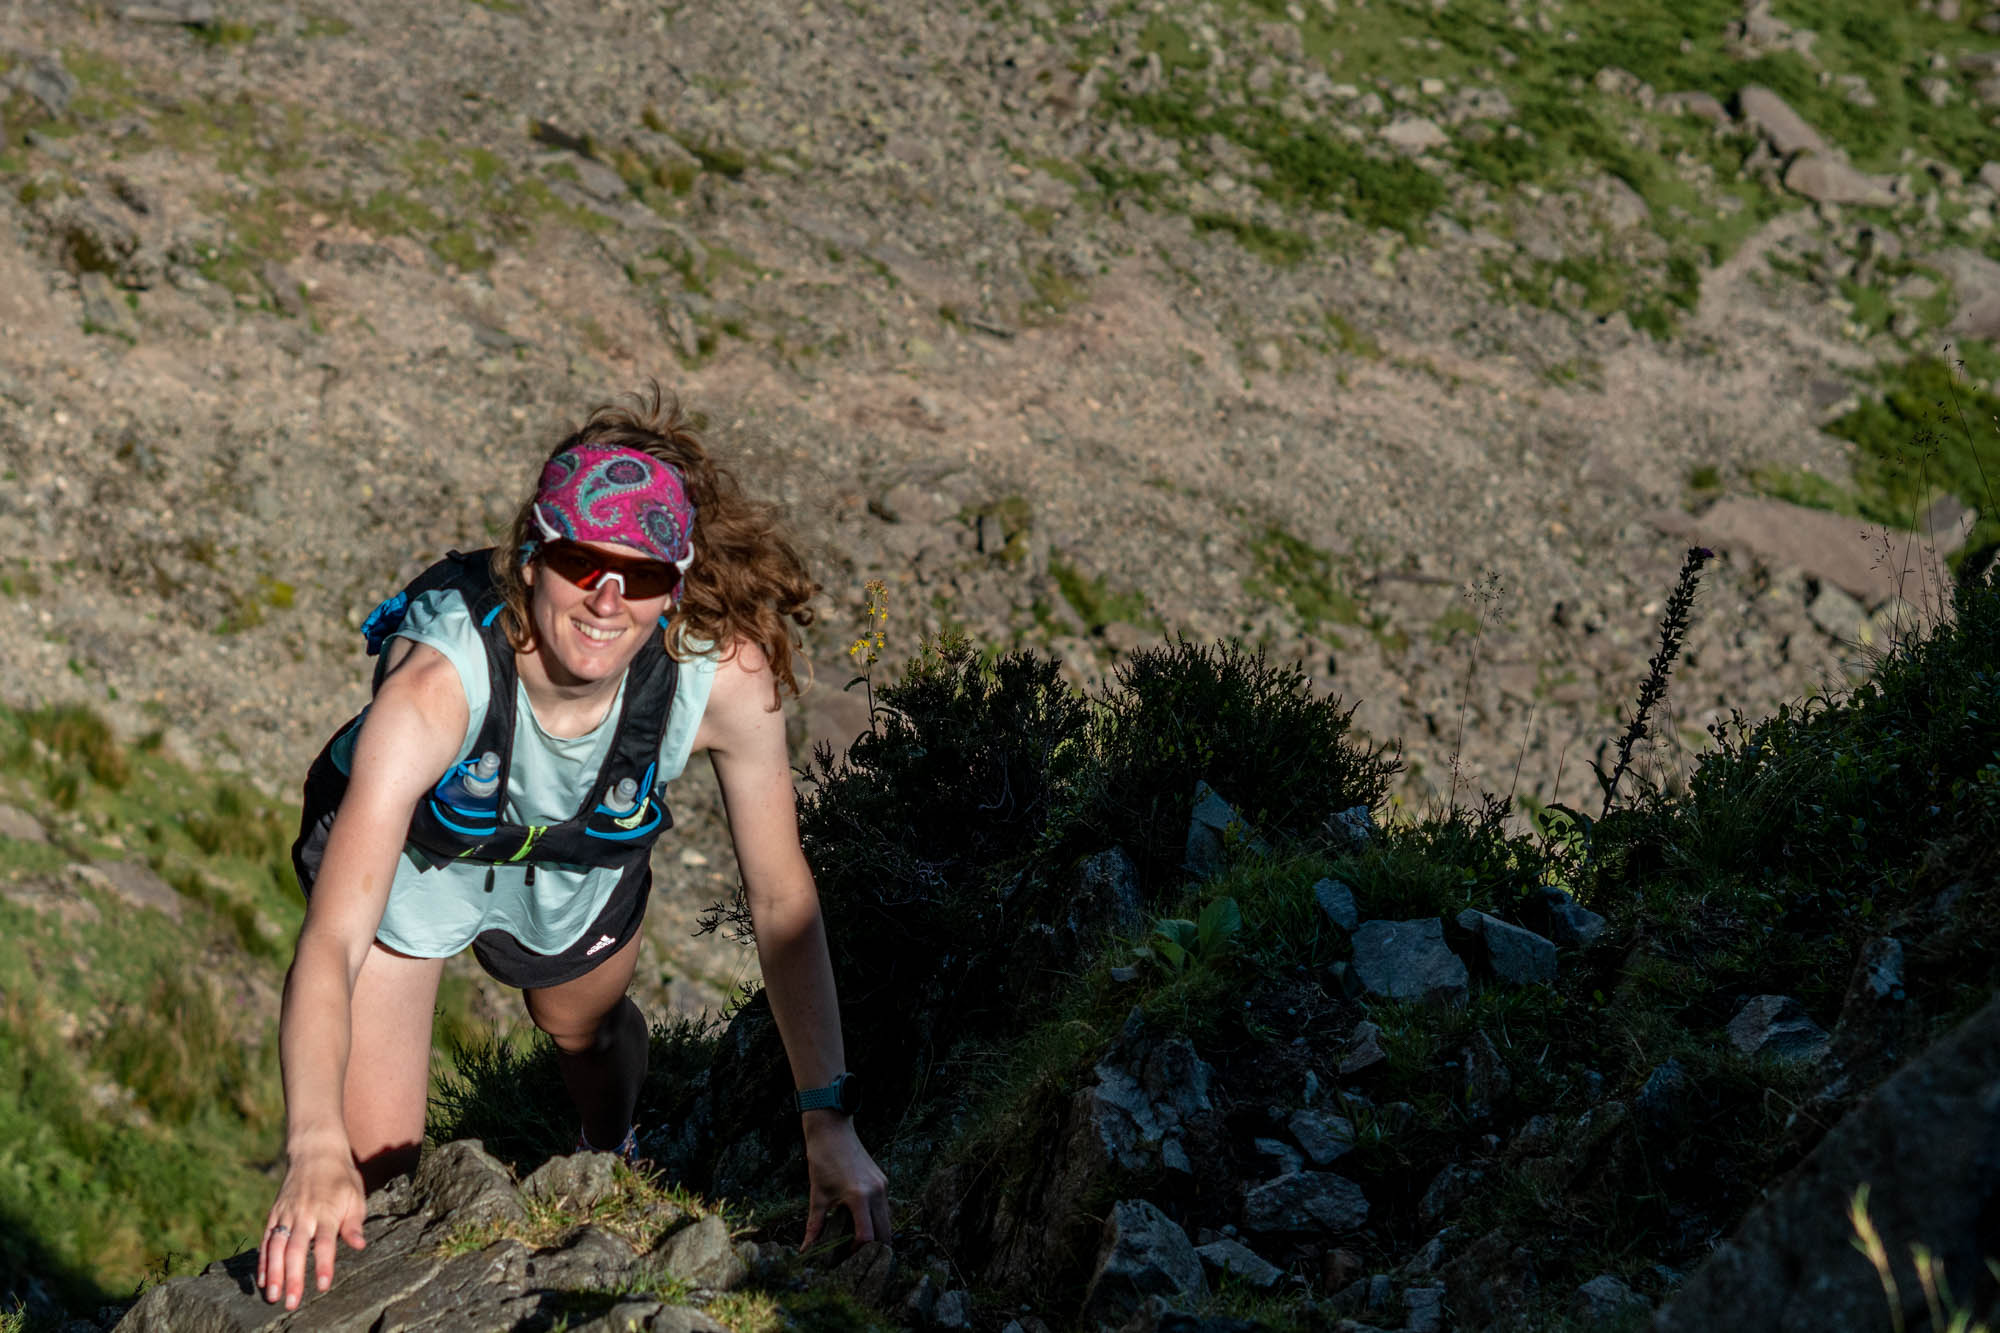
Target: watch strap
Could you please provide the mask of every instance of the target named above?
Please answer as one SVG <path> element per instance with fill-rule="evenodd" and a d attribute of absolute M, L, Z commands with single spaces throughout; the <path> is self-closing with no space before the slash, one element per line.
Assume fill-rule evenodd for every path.
<path fill-rule="evenodd" d="M 801 1112 L 817 1109 L 836 1108 L 840 1105 L 840 1085 L 836 1083 L 824 1087 L 798 1091 L 795 1095 L 796 1108 Z"/>

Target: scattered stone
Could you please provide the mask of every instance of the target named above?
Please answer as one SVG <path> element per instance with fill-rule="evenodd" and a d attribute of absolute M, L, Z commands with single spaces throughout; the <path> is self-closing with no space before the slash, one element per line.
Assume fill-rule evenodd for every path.
<path fill-rule="evenodd" d="M 1199 880 L 1211 879 L 1223 869 L 1228 855 L 1245 846 L 1260 853 L 1268 852 L 1268 846 L 1217 792 L 1204 781 L 1196 782 L 1184 857 L 1184 868 Z"/>
<path fill-rule="evenodd" d="M 1248 1192 L 1245 1199 L 1244 1229 L 1254 1234 L 1279 1234 L 1312 1231 L 1346 1232 L 1359 1229 L 1366 1221 L 1369 1207 L 1359 1185 L 1329 1172 L 1301 1171 L 1283 1175 Z"/>
<path fill-rule="evenodd" d="M 1196 1253 L 1207 1269 L 1230 1276 L 1258 1290 L 1267 1290 L 1275 1286 L 1283 1276 L 1281 1270 L 1238 1241 L 1225 1238 L 1197 1248 Z"/>
<path fill-rule="evenodd" d="M 1859 645 L 1867 643 L 1873 637 L 1868 611 L 1859 601 L 1831 583 L 1822 583 L 1818 593 L 1805 608 L 1808 618 L 1829 637 L 1842 644 Z"/>
<path fill-rule="evenodd" d="M 1185 1232 L 1154 1205 L 1142 1199 L 1116 1202 L 1106 1220 L 1102 1243 L 1083 1303 L 1085 1318 L 1105 1322 L 1120 1321 L 1138 1309 L 1148 1295 L 1182 1299 L 1207 1293 L 1202 1264 Z"/>
<path fill-rule="evenodd" d="M 43 826 L 31 815 L 15 806 L 0 801 L 0 836 L 19 842 L 46 843 L 50 840 Z"/>
<path fill-rule="evenodd" d="M 2000 162 L 1987 162 L 1980 167 L 1977 176 L 1978 181 L 1988 189 L 1996 194 L 2000 194 Z"/>
<path fill-rule="evenodd" d="M 615 1190 L 615 1154 L 604 1152 L 581 1152 L 571 1155 L 551 1158 L 522 1181 L 521 1190 L 525 1197 L 568 1211 L 585 1212 Z"/>
<path fill-rule="evenodd" d="M 927 1327 L 934 1323 L 940 1298 L 936 1281 L 927 1273 L 922 1276 L 905 1298 L 902 1308 L 905 1324 L 919 1328 Z"/>
<path fill-rule="evenodd" d="M 181 920 L 183 902 L 180 893 L 142 862 L 98 861 L 89 864 L 72 866 L 71 872 L 78 882 L 111 894 L 135 907 L 156 909 L 175 921 Z"/>
<path fill-rule="evenodd" d="M 131 22 L 167 24 L 203 28 L 213 27 L 217 20 L 217 12 L 212 0 L 140 0 L 126 4 L 120 11 L 120 17 Z"/>
<path fill-rule="evenodd" d="M 1727 127 L 1733 119 L 1720 101 L 1710 94 L 1698 91 L 1677 91 L 1665 94 L 1656 99 L 1656 108 L 1672 113 L 1687 115 L 1706 121 L 1718 127 Z"/>
<path fill-rule="evenodd" d="M 1366 846 L 1373 840 L 1377 832 L 1370 808 L 1364 805 L 1357 805 L 1329 816 L 1325 824 L 1325 831 L 1338 848 L 1349 851 L 1354 851 Z"/>
<path fill-rule="evenodd" d="M 1403 1293 L 1406 1312 L 1404 1333 L 1442 1333 L 1445 1328 L 1445 1301 L 1446 1289 L 1440 1284 L 1407 1287 Z"/>
<path fill-rule="evenodd" d="M 414 1191 L 435 1211 L 452 1213 L 457 1222 L 469 1225 L 498 1221 L 524 1221 L 525 1214 L 511 1175 L 503 1165 L 486 1153 L 479 1140 L 457 1140 L 424 1154 L 414 1179 Z"/>
<path fill-rule="evenodd" d="M 1586 1327 L 1623 1326 L 1639 1312 L 1649 1309 L 1649 1303 L 1614 1274 L 1602 1274 L 1580 1285 L 1569 1301 L 1569 1312 L 1572 1318 Z"/>
<path fill-rule="evenodd" d="M 1740 90 L 1737 100 L 1740 115 L 1782 155 L 1787 156 L 1797 153 L 1809 153 L 1824 157 L 1831 157 L 1834 151 L 1829 143 L 1778 95 L 1769 89 L 1753 85 Z"/>
<path fill-rule="evenodd" d="M 259 268 L 259 276 L 280 312 L 292 319 L 305 319 L 310 311 L 298 280 L 287 268 L 275 261 L 267 261 Z"/>
<path fill-rule="evenodd" d="M 1085 859 L 1078 867 L 1069 912 L 1073 931 L 1080 933 L 1093 927 L 1128 936 L 1136 934 L 1145 926 L 1144 902 L 1140 890 L 1137 870 L 1123 847 L 1113 847 Z"/>
<path fill-rule="evenodd" d="M 1468 994 L 1468 974 L 1464 964 L 1444 943 L 1443 923 L 1436 917 L 1400 922 L 1377 920 L 1361 923 L 1353 935 L 1353 966 L 1367 994 L 1395 1000 L 1425 1000 L 1455 1004 L 1464 1002 Z"/>
<path fill-rule="evenodd" d="M 1894 177 L 1869 175 L 1831 157 L 1813 153 L 1802 153 L 1791 162 L 1784 174 L 1783 183 L 1788 190 L 1819 203 L 1881 207 L 1892 207 L 1897 201 Z"/>
<path fill-rule="evenodd" d="M 730 1290 L 747 1277 L 747 1269 L 731 1242 L 727 1225 L 719 1214 L 710 1214 L 669 1236 L 656 1245 L 651 1255 L 652 1260 L 668 1273 L 698 1287 L 719 1291 Z"/>
<path fill-rule="evenodd" d="M 829 1281 L 852 1294 L 860 1303 L 875 1309 L 887 1309 L 898 1290 L 895 1282 L 898 1268 L 896 1255 L 888 1244 L 881 1242 L 870 1242 L 858 1247 L 829 1274 Z"/>
<path fill-rule="evenodd" d="M 1450 136 L 1434 121 L 1427 117 L 1408 116 L 1396 118 L 1378 132 L 1382 139 L 1401 152 L 1414 154 L 1445 146 L 1451 142 Z"/>
<path fill-rule="evenodd" d="M 1691 1095 L 1691 1085 L 1684 1069 L 1676 1058 L 1669 1058 L 1651 1071 L 1632 1103 L 1634 1109 L 1655 1131 L 1666 1132 L 1677 1126 L 1687 1116 Z"/>
<path fill-rule="evenodd" d="M 1292 1113 L 1287 1125 L 1293 1137 L 1314 1165 L 1320 1167 L 1328 1166 L 1352 1149 L 1356 1138 L 1352 1122 L 1348 1118 L 1325 1111 L 1302 1109 Z"/>
<path fill-rule="evenodd" d="M 51 117 L 62 117 L 82 86 L 57 57 L 44 55 L 35 57 L 16 67 L 8 77 L 7 83 L 38 101 Z"/>
<path fill-rule="evenodd" d="M 1469 1044 L 1460 1051 L 1465 1085 L 1467 1113 L 1473 1120 L 1488 1120 L 1500 1103 L 1511 1092 L 1511 1073 L 1489 1035 L 1482 1030 L 1475 1030 Z"/>
<path fill-rule="evenodd" d="M 1923 264 L 1940 272 L 1951 282 L 1958 307 L 1945 331 L 1969 337 L 1989 338 L 2000 337 L 2000 262 L 1967 247 L 1953 247 L 1922 257 Z"/>
<path fill-rule="evenodd" d="M 1359 924 L 1358 909 L 1351 889 L 1345 884 L 1330 878 L 1323 878 L 1313 885 L 1313 896 L 1322 913 L 1330 923 L 1345 933 L 1352 933 Z"/>
<path fill-rule="evenodd" d="M 1525 929 L 1473 909 L 1466 909 L 1457 916 L 1457 925 L 1474 936 L 1485 967 L 1496 980 L 1514 985 L 1554 983 L 1557 971 L 1557 951 L 1554 943 Z"/>
<path fill-rule="evenodd" d="M 1378 1025 L 1364 1020 L 1357 1024 L 1350 1037 L 1339 1067 L 1339 1073 L 1343 1078 L 1350 1077 L 1385 1061 L 1387 1057 L 1380 1044 L 1381 1030 Z"/>
<path fill-rule="evenodd" d="M 1726 1027 L 1732 1045 L 1741 1053 L 1752 1056 L 1766 1056 L 1785 1061 L 1816 1061 L 1825 1053 L 1829 1035 L 1806 1015 L 1801 1005 L 1792 997 L 1765 995 L 1748 999 Z"/>
<path fill-rule="evenodd" d="M 1607 923 L 1603 916 L 1576 904 L 1567 891 L 1554 886 L 1544 886 L 1541 892 L 1541 919 L 1536 923 L 1542 926 L 1544 934 L 1562 948 L 1583 948 L 1592 944 L 1604 933 Z"/>
<path fill-rule="evenodd" d="M 1279 1174 L 1286 1174 L 1303 1169 L 1304 1159 L 1299 1150 L 1280 1140 L 1267 1137 L 1257 1137 L 1252 1140 L 1252 1148 L 1259 1156 L 1267 1158 L 1274 1164 Z"/>
<path fill-rule="evenodd" d="M 1625 231 L 1645 225 L 1650 220 L 1651 211 L 1643 197 L 1622 179 L 1607 173 L 1592 177 L 1582 189 L 1607 227 L 1613 231 Z"/>
<path fill-rule="evenodd" d="M 891 522 L 925 526 L 941 523 L 955 514 L 957 507 L 936 490 L 911 481 L 904 481 L 890 487 L 870 506 L 879 516 Z"/>

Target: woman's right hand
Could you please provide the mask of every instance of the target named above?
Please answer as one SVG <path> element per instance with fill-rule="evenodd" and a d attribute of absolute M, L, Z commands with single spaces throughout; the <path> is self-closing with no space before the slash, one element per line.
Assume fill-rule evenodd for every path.
<path fill-rule="evenodd" d="M 316 1287 L 323 1292 L 331 1286 L 337 1237 L 356 1251 L 365 1247 L 363 1227 L 367 1209 L 362 1179 L 344 1143 L 338 1146 L 293 1153 L 277 1199 L 271 1209 L 258 1259 L 257 1286 L 268 1303 L 283 1299 L 286 1310 L 296 1309 L 303 1297 L 308 1250 L 315 1250 Z"/>

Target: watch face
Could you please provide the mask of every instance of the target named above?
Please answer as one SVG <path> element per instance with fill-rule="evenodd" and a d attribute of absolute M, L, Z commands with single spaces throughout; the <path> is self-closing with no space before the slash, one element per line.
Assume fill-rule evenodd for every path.
<path fill-rule="evenodd" d="M 851 1073 L 845 1073 L 836 1078 L 834 1084 L 837 1100 L 837 1108 L 844 1114 L 852 1116 L 861 1106 L 861 1084 L 859 1079 Z"/>

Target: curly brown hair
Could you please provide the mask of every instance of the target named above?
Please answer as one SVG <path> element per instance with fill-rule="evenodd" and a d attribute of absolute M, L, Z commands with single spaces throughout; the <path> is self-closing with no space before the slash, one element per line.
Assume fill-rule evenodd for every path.
<path fill-rule="evenodd" d="M 795 666 L 802 659 L 800 641 L 785 621 L 804 628 L 816 618 L 809 603 L 819 590 L 775 505 L 749 498 L 732 472 L 715 462 L 677 398 L 650 381 L 647 391 L 592 410 L 584 424 L 550 450 L 548 459 L 578 446 L 621 447 L 644 452 L 677 469 L 695 511 L 693 538 L 696 555 L 670 613 L 664 644 L 682 662 L 702 651 L 698 645 L 714 645 L 729 654 L 748 642 L 761 650 L 775 677 L 774 708 L 785 692 L 800 693 Z M 522 574 L 521 548 L 539 539 L 532 492 L 518 509 L 506 541 L 494 547 L 490 559 L 494 581 L 504 600 L 501 623 L 517 652 L 532 645 L 528 586 Z"/>

